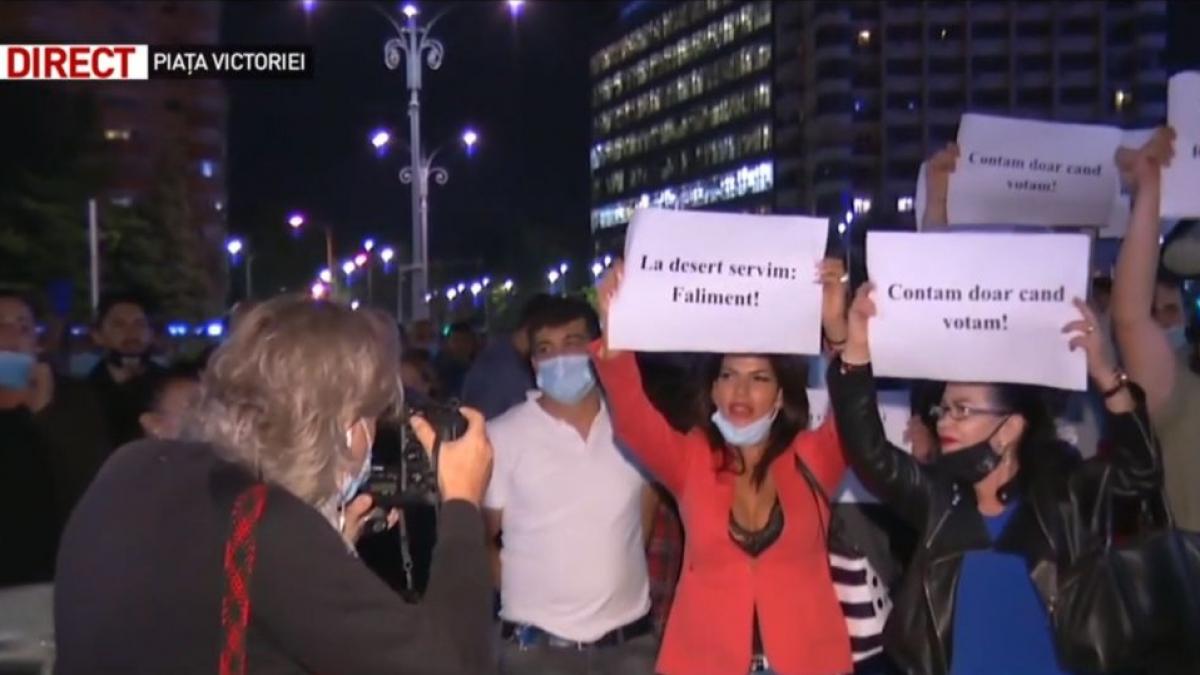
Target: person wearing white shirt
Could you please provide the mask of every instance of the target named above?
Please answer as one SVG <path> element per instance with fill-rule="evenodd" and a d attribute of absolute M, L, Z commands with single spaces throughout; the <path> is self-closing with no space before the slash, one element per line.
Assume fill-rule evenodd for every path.
<path fill-rule="evenodd" d="M 531 355 L 538 386 L 524 401 L 488 423 L 488 431 L 495 453 L 493 474 L 484 501 L 493 560 L 501 592 L 501 672 L 505 675 L 575 675 L 652 675 L 658 645 L 652 630 L 642 519 L 646 481 L 616 445 L 609 414 L 593 374 L 586 346 L 598 335 L 598 321 L 592 308 L 581 300 L 555 298 L 529 320 Z"/>

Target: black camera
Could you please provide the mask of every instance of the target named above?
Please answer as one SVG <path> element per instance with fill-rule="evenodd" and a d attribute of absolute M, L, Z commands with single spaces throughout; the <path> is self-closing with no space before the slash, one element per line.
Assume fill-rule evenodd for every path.
<path fill-rule="evenodd" d="M 418 406 L 409 407 L 401 417 L 380 431 L 380 440 L 373 454 L 371 470 L 362 491 L 373 498 L 375 507 L 383 513 L 410 505 L 435 505 L 439 502 L 437 470 L 438 459 L 442 443 L 459 439 L 467 430 L 467 421 L 458 411 L 456 406 L 425 403 Z M 414 416 L 420 416 L 428 422 L 436 434 L 432 450 L 428 454 L 407 422 Z M 390 435 L 392 448 L 380 447 L 386 445 Z"/>

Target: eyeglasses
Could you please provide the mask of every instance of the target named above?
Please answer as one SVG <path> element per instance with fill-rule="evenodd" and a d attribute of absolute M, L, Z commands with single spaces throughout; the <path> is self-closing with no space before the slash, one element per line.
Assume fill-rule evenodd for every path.
<path fill-rule="evenodd" d="M 953 420 L 961 421 L 977 415 L 991 415 L 998 416 L 1011 415 L 1011 411 L 1001 409 L 977 407 L 961 403 L 952 403 L 947 405 L 935 405 L 931 407 L 930 414 L 933 419 L 938 420 L 947 417 Z"/>

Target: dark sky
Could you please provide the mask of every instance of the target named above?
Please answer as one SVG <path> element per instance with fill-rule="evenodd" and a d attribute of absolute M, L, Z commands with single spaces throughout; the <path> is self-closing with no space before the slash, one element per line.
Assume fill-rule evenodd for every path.
<path fill-rule="evenodd" d="M 441 70 L 425 71 L 422 114 L 423 140 L 428 150 L 449 140 L 441 162 L 451 172 L 449 185 L 431 187 L 431 259 L 483 260 L 481 271 L 499 274 L 538 270 L 567 255 L 585 258 L 589 253 L 588 201 L 589 85 L 587 62 L 592 49 L 617 20 L 619 7 L 613 3 L 554 0 L 529 0 L 515 22 L 504 1 L 480 0 L 454 3 L 419 3 L 426 19 L 452 6 L 433 31 L 447 49 Z M 228 44 L 312 44 L 317 71 L 313 80 L 230 82 L 229 146 L 230 230 L 249 235 L 256 250 L 269 252 L 256 259 L 256 285 L 307 284 L 323 260 L 321 239 L 316 231 L 294 241 L 283 220 L 290 209 L 299 209 L 334 225 L 342 258 L 367 235 L 406 247 L 411 224 L 409 187 L 396 179 L 408 156 L 398 147 L 381 160 L 367 142 L 371 129 L 390 126 L 396 137 L 407 138 L 406 92 L 403 73 L 385 68 L 382 46 L 391 27 L 360 2 L 324 0 L 309 17 L 297 1 L 227 2 L 223 22 L 223 41 Z M 456 140 L 467 125 L 477 129 L 482 139 L 472 157 L 467 157 Z M 451 282 L 477 272 L 469 266 L 452 272 Z M 379 3 L 394 10 L 400 3 Z"/>

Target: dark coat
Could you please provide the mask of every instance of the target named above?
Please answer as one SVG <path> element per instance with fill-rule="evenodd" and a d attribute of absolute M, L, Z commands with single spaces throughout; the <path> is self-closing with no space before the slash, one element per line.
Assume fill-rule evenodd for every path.
<path fill-rule="evenodd" d="M 868 369 L 854 369 L 842 374 L 839 360 L 829 368 L 828 383 L 833 410 L 846 452 L 859 476 L 877 495 L 920 533 L 912 564 L 898 593 L 884 634 L 888 653 L 906 674 L 945 675 L 952 664 L 952 638 L 956 591 L 965 552 L 990 548 L 992 544 L 972 489 L 961 487 L 935 467 L 925 467 L 887 441 L 878 413 L 873 377 Z M 1105 465 L 1101 460 L 1082 461 L 1075 450 L 1064 444 L 1046 447 L 1037 455 L 1044 460 L 1031 474 L 1017 512 L 994 548 L 1024 557 L 1034 586 L 1052 614 L 1057 591 L 1058 566 L 1071 564 L 1098 533 L 1092 531 L 1090 514 L 1097 498 Z M 1111 459 L 1113 489 L 1121 495 L 1148 495 L 1161 488 L 1162 471 L 1160 455 L 1150 430 L 1142 393 L 1132 387 L 1139 406 L 1130 414 L 1110 415 L 1109 430 L 1114 450 Z"/>
<path fill-rule="evenodd" d="M 217 673 L 222 636 L 223 554 L 230 528 L 230 504 L 253 480 L 247 472 L 216 457 L 209 445 L 175 442 L 137 442 L 118 451 L 105 466 L 69 521 L 60 548 L 55 598 L 57 674 L 189 675 Z M 249 591 L 250 605 L 246 644 L 248 673 L 390 674 L 477 674 L 492 669 L 491 585 L 481 515 L 476 507 L 464 501 L 446 502 L 441 510 L 439 536 L 428 592 L 420 605 L 406 604 L 349 552 L 341 537 L 319 512 L 277 486 L 270 486 L 257 532 L 257 556 Z"/>

